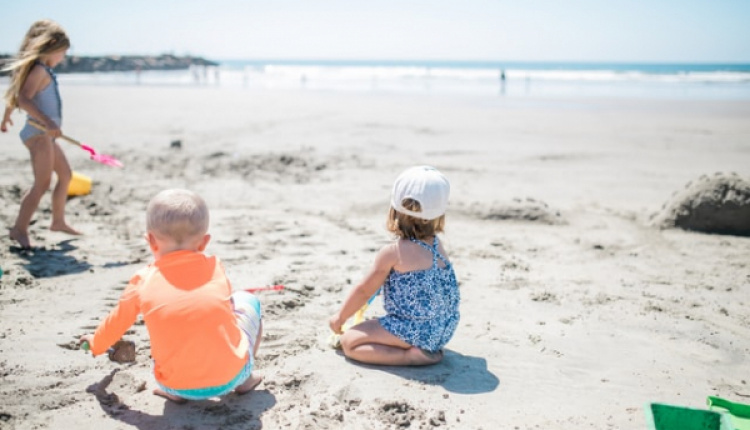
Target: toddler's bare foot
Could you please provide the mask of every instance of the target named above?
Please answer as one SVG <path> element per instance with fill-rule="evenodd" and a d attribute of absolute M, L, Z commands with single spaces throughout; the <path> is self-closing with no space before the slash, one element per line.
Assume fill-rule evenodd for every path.
<path fill-rule="evenodd" d="M 263 376 L 259 376 L 252 374 L 244 383 L 234 389 L 235 393 L 239 395 L 243 395 L 248 393 L 254 390 L 263 380 Z"/>
<path fill-rule="evenodd" d="M 50 226 L 50 230 L 52 231 L 56 231 L 66 233 L 72 235 L 82 235 L 82 233 L 76 230 L 65 223 L 63 222 L 59 222 L 61 223 L 54 223 Z"/>
<path fill-rule="evenodd" d="M 13 240 L 19 243 L 20 247 L 23 249 L 31 249 L 31 244 L 29 238 L 28 233 L 17 228 L 14 227 L 9 230 L 9 237 Z"/>
<path fill-rule="evenodd" d="M 167 393 L 162 390 L 157 388 L 153 390 L 153 394 L 164 398 L 173 402 L 177 404 L 183 404 L 187 403 L 188 400 L 184 398 L 177 396 L 172 395 Z"/>
<path fill-rule="evenodd" d="M 410 358 L 410 364 L 416 366 L 430 365 L 439 363 L 443 358 L 443 350 L 432 352 L 419 348 L 415 347 L 411 347 L 407 352 L 407 354 Z"/>

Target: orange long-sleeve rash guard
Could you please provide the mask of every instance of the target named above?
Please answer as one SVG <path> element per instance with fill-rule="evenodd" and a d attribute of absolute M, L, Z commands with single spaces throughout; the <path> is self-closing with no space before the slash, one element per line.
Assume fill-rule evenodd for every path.
<path fill-rule="evenodd" d="M 227 383 L 240 372 L 248 359 L 248 341 L 241 331 L 234 314 L 231 299 L 232 288 L 218 258 L 191 251 L 177 251 L 166 255 L 137 273 L 122 294 L 118 304 L 96 330 L 91 347 L 93 355 L 102 354 L 124 334 L 136 320 L 138 315 L 142 313 L 150 338 L 155 377 L 162 385 L 175 389 L 192 389 L 212 387 Z"/>

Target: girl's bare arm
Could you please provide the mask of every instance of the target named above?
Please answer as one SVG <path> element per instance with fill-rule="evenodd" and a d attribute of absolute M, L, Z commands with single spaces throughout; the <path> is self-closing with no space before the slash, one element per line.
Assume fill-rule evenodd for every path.
<path fill-rule="evenodd" d="M 11 118 L 12 109 L 10 107 L 6 106 L 4 112 L 2 122 L 0 125 L 0 131 L 5 132 L 7 132 L 8 128 L 7 127 L 8 124 L 13 125 L 13 122 Z"/>
<path fill-rule="evenodd" d="M 373 266 L 365 277 L 349 294 L 343 305 L 339 312 L 330 319 L 329 324 L 332 330 L 336 333 L 341 333 L 341 327 L 345 321 L 364 305 L 369 299 L 384 283 L 393 266 L 397 263 L 397 254 L 395 245 L 389 245 L 382 248 L 377 255 Z"/>

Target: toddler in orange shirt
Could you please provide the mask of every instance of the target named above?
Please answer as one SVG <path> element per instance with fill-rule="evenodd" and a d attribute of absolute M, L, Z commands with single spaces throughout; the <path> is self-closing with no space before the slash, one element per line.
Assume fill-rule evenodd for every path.
<path fill-rule="evenodd" d="M 238 394 L 244 394 L 255 389 L 263 379 L 252 372 L 262 333 L 260 301 L 253 294 L 243 291 L 232 292 L 232 287 L 218 258 L 203 253 L 208 243 L 209 211 L 203 199 L 192 191 L 173 189 L 160 192 L 150 202 L 147 209 L 147 239 L 155 261 L 137 272 L 121 295 L 118 304 L 92 335 L 83 335 L 79 342 L 88 342 L 94 356 L 104 353 L 135 323 L 137 316 L 142 313 L 150 338 L 155 378 L 159 387 L 153 393 L 178 403 L 223 395 L 233 391 Z"/>

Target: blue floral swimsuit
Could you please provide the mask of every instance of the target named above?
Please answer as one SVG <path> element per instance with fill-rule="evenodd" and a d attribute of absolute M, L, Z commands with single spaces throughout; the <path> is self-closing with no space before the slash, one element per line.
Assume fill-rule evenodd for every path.
<path fill-rule="evenodd" d="M 410 240 L 432 253 L 434 261 L 429 269 L 401 273 L 392 269 L 383 285 L 384 305 L 387 315 L 378 319 L 384 329 L 411 345 L 433 352 L 441 350 L 454 334 L 460 317 L 459 310 L 460 295 L 456 278 L 452 265 L 438 251 L 438 239 L 436 235 L 432 246 L 414 239 Z M 438 259 L 442 260 L 444 267 L 439 267 Z"/>

